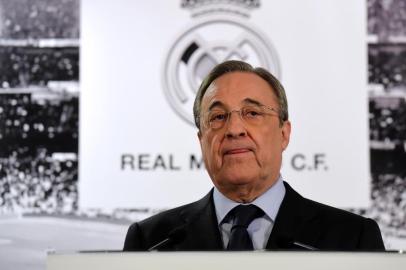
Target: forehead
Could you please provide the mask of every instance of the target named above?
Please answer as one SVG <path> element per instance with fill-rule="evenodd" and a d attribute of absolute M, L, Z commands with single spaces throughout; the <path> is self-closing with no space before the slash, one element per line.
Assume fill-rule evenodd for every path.
<path fill-rule="evenodd" d="M 277 99 L 273 89 L 271 87 L 266 81 L 259 76 L 253 73 L 243 72 L 230 72 L 232 73 L 227 73 L 214 80 L 207 90 L 202 100 L 202 109 L 206 109 L 215 102 L 218 102 L 222 104 L 226 107 L 234 107 L 243 104 L 248 99 L 255 100 L 265 105 L 276 105 Z"/>

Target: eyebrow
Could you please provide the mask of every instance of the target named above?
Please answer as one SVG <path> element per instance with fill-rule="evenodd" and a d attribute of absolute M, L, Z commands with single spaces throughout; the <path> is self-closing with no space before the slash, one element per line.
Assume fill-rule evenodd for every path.
<path fill-rule="evenodd" d="M 258 106 L 262 106 L 265 105 L 260 102 L 254 99 L 249 98 L 245 98 L 243 101 L 243 103 L 256 105 Z"/>
<path fill-rule="evenodd" d="M 244 104 L 250 104 L 259 106 L 263 106 L 264 105 L 260 102 L 254 99 L 250 98 L 245 98 L 243 101 Z M 215 101 L 208 107 L 209 111 L 216 107 L 220 107 L 224 108 L 226 107 L 223 102 L 219 101 Z"/>
<path fill-rule="evenodd" d="M 213 108 L 218 107 L 223 107 L 224 109 L 225 105 L 220 101 L 216 101 L 214 102 L 210 105 L 208 109 L 209 109 L 210 112 Z"/>

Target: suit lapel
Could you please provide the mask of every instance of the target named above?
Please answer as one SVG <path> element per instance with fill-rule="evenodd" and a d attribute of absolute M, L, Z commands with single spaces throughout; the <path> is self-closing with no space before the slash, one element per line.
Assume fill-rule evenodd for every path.
<path fill-rule="evenodd" d="M 269 249 L 287 249 L 288 243 L 294 241 L 306 244 L 312 246 L 317 246 L 317 241 L 320 232 L 319 227 L 320 229 L 319 219 L 317 213 L 313 208 L 309 206 L 308 201 L 301 196 L 295 191 L 285 182 L 286 193 L 279 210 L 270 236 L 268 240 L 266 248 Z"/>
<path fill-rule="evenodd" d="M 321 226 L 318 212 L 309 204 L 309 200 L 305 199 L 295 191 L 285 182 L 286 193 L 279 210 L 270 236 L 267 243 L 266 249 L 287 249 L 286 245 L 286 241 L 295 241 L 312 246 L 317 247 L 317 242 L 320 235 Z M 205 197 L 185 208 L 181 213 L 179 218 L 184 221 L 186 234 L 185 240 L 174 246 L 174 250 L 223 250 L 223 245 L 216 217 L 212 195 L 213 191 L 212 189 Z"/>
<path fill-rule="evenodd" d="M 204 198 L 194 203 L 189 207 L 182 211 L 181 216 L 185 223 L 186 236 L 185 240 L 176 247 L 179 250 L 222 250 L 223 246 L 219 230 L 212 197 L 213 190 L 211 190 Z"/>

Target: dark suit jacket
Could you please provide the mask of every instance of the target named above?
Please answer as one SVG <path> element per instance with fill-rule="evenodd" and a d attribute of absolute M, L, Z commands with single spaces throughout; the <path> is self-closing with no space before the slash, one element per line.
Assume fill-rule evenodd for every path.
<path fill-rule="evenodd" d="M 273 229 L 267 243 L 267 249 L 297 249 L 290 243 L 299 242 L 323 250 L 384 250 L 384 246 L 379 228 L 375 221 L 338 209 L 312 201 L 302 197 L 285 182 L 286 193 L 276 218 Z M 183 238 L 160 248 L 164 250 L 223 250 L 223 245 L 215 212 L 211 191 L 199 201 L 163 212 L 137 223 L 132 224 L 129 229 L 125 240 L 124 251 L 146 250 L 165 239 L 176 228 L 183 227 Z"/>

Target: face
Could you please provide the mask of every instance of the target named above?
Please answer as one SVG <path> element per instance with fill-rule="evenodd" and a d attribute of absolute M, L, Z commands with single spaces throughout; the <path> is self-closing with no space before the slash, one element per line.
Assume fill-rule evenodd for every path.
<path fill-rule="evenodd" d="M 290 123 L 287 121 L 280 125 L 279 119 L 276 113 L 268 115 L 264 119 L 264 124 L 259 126 L 251 126 L 243 121 L 238 114 L 234 112 L 222 128 L 214 130 L 203 125 L 198 135 L 206 168 L 214 184 L 224 195 L 233 200 L 243 202 L 250 202 L 263 193 L 275 183 L 278 178 L 281 165 L 282 153 L 288 145 L 290 134 Z M 229 111 L 238 110 L 247 105 L 260 104 L 272 107 L 279 110 L 277 98 L 268 83 L 256 74 L 244 72 L 232 72 L 219 77 L 209 86 L 202 100 L 201 109 L 202 114 L 214 109 Z"/>

